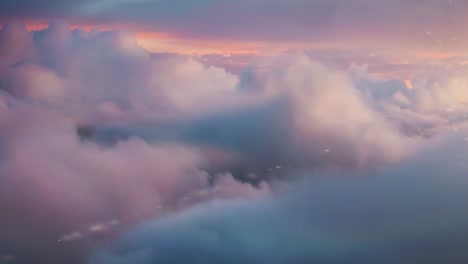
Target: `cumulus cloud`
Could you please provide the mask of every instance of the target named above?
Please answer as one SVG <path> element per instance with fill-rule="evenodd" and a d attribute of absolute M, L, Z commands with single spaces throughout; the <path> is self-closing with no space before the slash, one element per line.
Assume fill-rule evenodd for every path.
<path fill-rule="evenodd" d="M 112 125 L 97 127 L 90 139 L 102 141 L 110 137 L 123 137 L 138 136 L 149 141 L 172 140 L 189 142 L 197 145 L 217 147 L 232 152 L 232 161 L 226 160 L 221 167 L 214 166 L 213 170 L 230 170 L 237 178 L 247 181 L 283 175 L 292 170 L 339 167 L 364 169 L 395 162 L 410 154 L 418 143 L 418 138 L 411 138 L 402 133 L 398 127 L 388 120 L 388 116 L 374 106 L 346 73 L 328 69 L 313 61 L 303 54 L 292 53 L 255 61 L 241 75 L 235 92 L 255 100 L 254 104 L 250 104 L 243 108 L 222 113 L 217 112 L 191 120 L 187 123 L 172 124 L 163 128 L 156 124 L 136 124 L 128 126 Z M 226 98 L 221 98 L 221 102 L 225 102 Z"/>
<path fill-rule="evenodd" d="M 181 140 L 198 145 L 220 148 L 232 153 L 231 160 L 227 159 L 219 166 L 211 166 L 212 171 L 230 170 L 237 179 L 256 183 L 266 178 L 280 178 L 292 171 L 334 167 L 368 169 L 396 162 L 413 152 L 419 143 L 419 138 L 411 138 L 404 134 L 399 127 L 389 120 L 388 114 L 375 107 L 375 103 L 367 99 L 364 93 L 347 73 L 328 69 L 317 63 L 310 60 L 306 55 L 294 53 L 256 61 L 241 74 L 236 92 L 257 99 L 256 103 L 223 113 L 217 113 L 191 120 L 187 123 L 172 124 L 168 126 L 152 124 L 138 124 L 129 126 L 115 125 L 97 127 L 91 138 L 97 141 L 104 141 L 108 138 L 114 137 L 125 138 L 133 135 L 151 141 L 164 139 Z"/>
<path fill-rule="evenodd" d="M 15 22 L 5 25 L 2 30 L 2 42 L 12 48 L 25 46 L 26 51 L 18 48 L 10 52 L 11 56 L 2 56 L 5 60 L 2 72 L 2 84 L 4 89 L 17 96 L 57 107 L 85 121 L 89 121 L 95 118 L 114 119 L 145 117 L 157 113 L 162 116 L 194 109 L 192 97 L 197 96 L 201 101 L 219 94 L 232 92 L 237 81 L 236 77 L 219 68 L 211 67 L 206 68 L 189 58 L 184 59 L 172 58 L 153 60 L 148 52 L 138 45 L 133 34 L 121 31 L 89 32 L 79 29 L 71 31 L 65 22 L 55 21 L 47 29 L 30 33 Z M 17 36 L 25 33 L 26 37 Z M 7 33 L 12 31 L 17 33 Z"/>
<path fill-rule="evenodd" d="M 39 113 L 35 110 L 15 110 L 2 120 L 2 133 L 1 196 L 0 207 L 4 215 L 0 229 L 2 243 L 7 243 L 18 251 L 32 251 L 29 256 L 35 256 L 33 252 L 44 247 L 54 247 L 55 241 L 63 234 L 87 224 L 112 218 L 122 219 L 127 216 L 146 213 L 155 214 L 156 206 L 169 204 L 178 200 L 178 194 L 197 190 L 209 186 L 203 173 L 197 171 L 197 164 L 201 161 L 196 151 L 176 146 L 151 146 L 141 141 L 133 141 L 122 144 L 112 149 L 103 149 L 96 145 L 81 143 L 75 133 L 75 127 L 71 121 L 60 116 Z"/>
<path fill-rule="evenodd" d="M 280 98 L 285 98 L 289 113 L 285 115 L 290 123 L 293 133 L 294 141 L 302 147 L 307 156 L 313 160 L 317 160 L 312 153 L 316 153 L 327 149 L 334 150 L 331 154 L 334 164 L 342 165 L 347 164 L 356 165 L 372 163 L 371 159 L 389 161 L 400 158 L 403 152 L 401 144 L 409 143 L 391 126 L 379 112 L 375 111 L 363 100 L 362 96 L 346 76 L 342 73 L 331 71 L 312 61 L 302 54 L 294 56 L 282 56 L 275 58 L 273 62 L 266 65 L 267 69 L 266 73 L 254 74 L 254 78 L 261 83 L 259 87 L 269 93 L 279 94 Z M 346 150 L 354 154 L 349 155 Z"/>
<path fill-rule="evenodd" d="M 57 255 L 61 255 L 57 243 L 73 241 L 84 237 L 81 230 L 100 222 L 116 219 L 126 225 L 136 222 L 146 217 L 157 215 L 195 203 L 218 197 L 229 198 L 256 194 L 256 190 L 251 186 L 238 183 L 225 174 L 215 182 L 216 189 L 209 181 L 209 175 L 201 169 L 207 161 L 202 152 L 198 148 L 177 144 L 156 144 L 152 145 L 137 139 L 121 142 L 111 148 L 103 147 L 94 143 L 81 141 L 76 134 L 76 127 L 73 120 L 57 113 L 24 105 L 3 108 L 0 125 L 1 131 L 2 160 L 0 167 L 1 182 L 0 193 L 0 210 L 5 213 L 0 227 L 1 243 L 5 243 L 14 250 L 28 252 L 28 256 L 18 256 L 23 261 L 28 262 L 30 257 L 42 257 L 44 247 L 58 250 Z M 89 230 L 89 235 L 96 233 L 95 229 Z M 268 195 L 269 190 L 265 187 L 264 195 Z M 58 261 L 47 257 L 47 261 Z M 9 98 L 14 102 L 6 102 L 15 105 L 14 99 Z"/>
<path fill-rule="evenodd" d="M 82 140 L 89 126 L 141 120 L 165 121 L 192 115 L 191 111 L 198 109 L 194 116 L 212 109 L 220 109 L 219 105 L 206 105 L 210 98 L 233 93 L 236 77 L 219 68 L 205 67 L 190 59 L 180 60 L 176 58 L 152 60 L 150 54 L 139 46 L 131 33 L 115 31 L 108 32 L 73 30 L 64 22 L 55 22 L 43 31 L 27 32 L 19 23 L 13 22 L 0 29 L 2 51 L 0 73 L 1 96 L 0 133 L 1 156 L 0 169 L 1 180 L 0 210 L 5 214 L 0 229 L 0 247 L 2 252 L 15 255 L 18 262 L 28 263 L 36 259 L 47 262 L 81 263 L 84 251 L 89 250 L 89 243 L 77 241 L 78 245 L 63 248 L 56 243 L 90 239 L 97 229 L 85 226 L 103 226 L 99 230 L 117 229 L 114 225 L 102 224 L 114 219 L 124 226 L 143 218 L 223 195 L 223 189 L 229 197 L 252 193 L 251 187 L 228 180 L 226 175 L 217 180 L 215 194 L 209 173 L 202 170 L 209 162 L 208 158 L 219 159 L 223 151 L 212 148 L 203 148 L 177 142 L 147 142 L 134 138 L 109 147 Z M 222 106 L 234 105 L 228 98 Z"/>
<path fill-rule="evenodd" d="M 428 63 L 420 66 L 418 70 L 412 72 L 407 82 L 399 79 L 381 80 L 370 74 L 368 68 L 362 66 L 352 65 L 348 70 L 348 74 L 357 88 L 362 91 L 367 101 L 376 109 L 384 114 L 400 127 L 401 131 L 409 135 L 417 135 L 429 136 L 439 133 L 441 129 L 452 129 L 456 126 L 465 122 L 468 113 L 468 109 L 465 100 L 467 95 L 466 76 L 466 64 L 432 64 Z"/>

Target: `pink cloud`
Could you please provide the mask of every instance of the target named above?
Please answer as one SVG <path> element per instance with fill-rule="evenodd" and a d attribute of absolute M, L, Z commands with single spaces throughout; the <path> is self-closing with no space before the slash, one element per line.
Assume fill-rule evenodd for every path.
<path fill-rule="evenodd" d="M 326 67 L 302 53 L 295 52 L 254 58 L 238 76 L 216 66 L 206 66 L 192 58 L 172 55 L 156 57 L 137 44 L 133 34 L 127 32 L 70 30 L 66 23 L 56 22 L 44 30 L 29 32 L 16 23 L 6 25 L 0 31 L 0 46 L 9 53 L 0 53 L 0 176 L 0 211 L 11 212 L 0 227 L 0 239 L 18 251 L 45 251 L 58 248 L 56 240 L 76 241 L 85 244 L 89 234 L 124 226 L 129 222 L 166 212 L 181 210 L 209 200 L 269 197 L 274 190 L 272 182 L 291 179 L 305 171 L 316 170 L 361 170 L 376 169 L 405 160 L 428 146 L 425 137 L 444 134 L 446 128 L 455 121 L 463 123 L 464 108 L 457 103 L 455 111 L 448 111 L 464 94 L 464 67 L 443 70 L 427 67 L 412 79 L 413 89 L 409 90 L 403 80 L 383 80 L 369 73 L 367 69 L 353 65 L 346 71 Z M 120 221 L 119 227 L 110 227 L 111 220 Z M 69 250 L 85 250 L 87 245 L 80 246 Z M 29 236 L 37 238 L 30 241 L 23 238 Z"/>

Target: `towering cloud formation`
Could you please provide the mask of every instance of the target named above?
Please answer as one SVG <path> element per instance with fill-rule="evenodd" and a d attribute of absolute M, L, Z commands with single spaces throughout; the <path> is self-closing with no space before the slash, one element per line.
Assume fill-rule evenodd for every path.
<path fill-rule="evenodd" d="M 65 22 L 53 22 L 47 29 L 30 32 L 14 21 L 0 29 L 0 211 L 5 212 L 0 228 L 0 251 L 17 256 L 18 263 L 80 263 L 96 233 L 103 235 L 120 226 L 124 228 L 141 219 L 175 211 L 203 201 L 234 199 L 241 197 L 269 197 L 284 186 L 276 179 L 291 179 L 310 171 L 331 169 L 364 171 L 395 163 L 410 156 L 424 145 L 423 137 L 434 134 L 455 120 L 461 124 L 466 110 L 461 106 L 452 112 L 447 106 L 464 96 L 462 69 L 438 76 L 428 73 L 414 78 L 412 91 L 401 80 L 383 81 L 372 76 L 364 69 L 354 66 L 346 72 L 331 70 L 313 61 L 304 53 L 291 53 L 255 60 L 238 76 L 216 67 L 207 67 L 192 59 L 175 56 L 157 56 L 140 47 L 131 32 L 70 30 Z M 255 211 L 267 206 L 266 213 L 279 220 L 270 226 L 285 229 L 288 221 L 300 225 L 301 206 L 296 212 L 295 204 L 280 199 L 257 203 L 252 210 L 242 202 L 234 202 L 226 207 L 226 216 L 212 216 L 212 209 L 195 209 L 175 218 L 167 233 L 170 237 L 180 225 L 191 228 L 193 213 L 197 222 L 224 221 L 232 215 L 234 228 L 244 228 L 233 215 L 248 210 Z M 192 248 L 199 238 L 183 234 L 190 241 L 183 245 L 186 255 L 191 257 L 197 249 L 216 254 L 215 260 L 220 260 L 231 254 L 237 243 L 248 248 L 252 245 L 244 237 L 231 239 L 228 231 L 228 253 L 214 244 L 208 248 L 198 245 Z M 315 255 L 292 256 L 294 250 L 279 251 L 278 260 L 303 262 L 315 259 Z M 263 249 L 281 248 L 284 244 L 270 241 L 267 228 L 259 230 L 259 237 L 268 245 Z M 174 248 L 169 236 L 158 236 L 154 243 L 170 250 Z M 265 254 L 246 250 L 245 258 L 269 260 Z M 300 235 L 297 230 L 284 236 L 294 242 Z M 279 212 L 295 211 L 291 216 L 277 217 L 276 202 Z M 174 256 L 161 255 L 155 259 L 172 262 Z M 150 256 L 143 254 L 142 261 L 152 262 L 154 252 L 149 252 Z M 256 230 L 257 223 L 246 224 L 246 230 Z M 299 250 L 306 252 L 311 248 L 308 243 Z M 446 86 L 450 88 L 450 93 L 439 92 Z M 157 223 L 156 233 L 165 232 Z M 435 101 L 441 108 L 430 108 Z M 304 210 L 319 210 L 305 206 Z"/>

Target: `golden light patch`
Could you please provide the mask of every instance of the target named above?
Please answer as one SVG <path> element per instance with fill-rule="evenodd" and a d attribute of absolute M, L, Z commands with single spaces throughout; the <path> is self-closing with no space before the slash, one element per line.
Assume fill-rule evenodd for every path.
<path fill-rule="evenodd" d="M 464 95 L 460 94 L 458 97 L 458 101 L 461 103 L 465 104 L 468 103 L 468 102 L 465 97 Z"/>
<path fill-rule="evenodd" d="M 413 89 L 413 85 L 411 80 L 407 79 L 406 81 L 405 79 L 405 83 L 408 89 L 411 89 L 409 90 Z"/>

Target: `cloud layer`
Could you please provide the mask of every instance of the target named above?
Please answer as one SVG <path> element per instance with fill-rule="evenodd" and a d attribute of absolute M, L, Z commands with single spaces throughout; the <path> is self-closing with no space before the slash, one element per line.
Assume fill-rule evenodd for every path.
<path fill-rule="evenodd" d="M 338 192 L 322 193 L 314 185 L 301 189 L 300 195 L 289 194 L 289 182 L 303 175 L 314 178 L 330 171 L 372 175 L 416 155 L 455 133 L 462 134 L 466 112 L 464 101 L 466 94 L 465 67 L 448 68 L 431 66 L 417 72 L 411 79 L 412 89 L 402 80 L 383 80 L 373 75 L 363 66 L 351 65 L 346 71 L 332 69 L 312 60 L 310 54 L 298 52 L 254 58 L 238 76 L 218 67 L 206 66 L 194 59 L 175 55 L 151 54 L 140 46 L 131 32 L 70 29 L 68 23 L 57 21 L 44 30 L 30 32 L 14 20 L 0 29 L 0 211 L 5 212 L 0 231 L 0 256 L 14 257 L 19 264 L 37 261 L 48 263 L 82 263 L 90 251 L 99 247 L 115 234 L 145 219 L 177 213 L 198 204 L 213 201 L 212 208 L 196 207 L 147 228 L 158 235 L 140 238 L 140 231 L 136 231 L 137 246 L 156 245 L 172 250 L 179 250 L 188 258 L 200 250 L 208 260 L 268 260 L 304 262 L 331 256 L 313 249 L 318 242 L 305 243 L 298 230 L 286 231 L 289 224 L 320 231 L 310 219 L 321 216 L 320 206 L 290 201 L 332 199 Z M 350 203 L 365 207 L 358 193 L 365 190 L 385 188 L 383 183 L 365 183 L 328 183 L 349 194 Z M 368 240 L 355 252 L 353 236 L 342 240 L 334 237 L 325 251 L 338 247 L 352 254 L 366 253 Z M 207 235 L 183 231 L 195 228 L 193 221 L 204 224 L 217 235 L 226 224 L 226 248 L 219 247 L 209 230 Z M 135 252 L 144 264 L 155 259 L 172 262 L 176 256 L 150 252 Z M 117 263 L 121 257 L 102 254 L 91 261 Z M 261 222 L 249 221 L 244 224 L 238 217 L 244 211 Z M 267 222 L 269 216 L 276 220 L 249 239 L 249 234 Z M 178 247 L 172 239 L 175 233 L 188 239 Z M 275 240 L 270 231 L 277 228 L 284 239 Z M 298 248 L 283 249 L 283 241 L 292 241 Z M 336 222 L 339 231 L 348 232 L 346 223 Z M 385 209 L 388 204 L 392 193 L 381 197 Z M 279 256 L 267 256 L 264 251 L 277 250 Z M 246 254 L 232 257 L 233 250 L 240 250 Z M 411 164 L 401 172 L 411 175 Z M 231 230 L 239 230 L 241 237 L 235 237 Z M 394 168 L 384 180 L 396 174 Z M 280 193 L 282 198 L 268 198 Z"/>
<path fill-rule="evenodd" d="M 117 245 L 108 250 L 98 253 L 88 262 L 101 264 L 114 263 L 122 264 L 131 263 L 142 264 L 153 263 L 346 263 L 464 263 L 468 258 L 465 248 L 468 242 L 465 234 L 468 227 L 465 220 L 467 215 L 464 210 L 468 185 L 466 177 L 466 142 L 463 137 L 454 136 L 440 147 L 383 172 L 357 175 L 349 172 L 329 173 L 309 173 L 304 175 L 315 180 L 300 180 L 278 197 L 251 201 L 240 199 L 232 201 L 219 201 L 195 207 L 174 216 L 166 217 L 146 223 L 125 234 Z"/>

